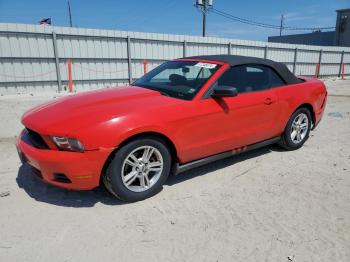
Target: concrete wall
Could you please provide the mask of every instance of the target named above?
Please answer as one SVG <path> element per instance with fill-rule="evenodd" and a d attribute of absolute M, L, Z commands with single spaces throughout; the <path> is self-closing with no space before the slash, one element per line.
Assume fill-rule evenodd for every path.
<path fill-rule="evenodd" d="M 43 92 L 64 89 L 67 85 L 67 60 L 72 58 L 73 78 L 74 89 L 83 90 L 112 86 L 124 85 L 137 78 L 143 74 L 143 59 L 148 60 L 148 71 L 166 60 L 187 56 L 211 54 L 234 54 L 267 58 L 284 63 L 297 74 L 304 75 L 314 75 L 316 64 L 321 61 L 320 76 L 338 76 L 340 72 L 340 62 L 344 61 L 346 74 L 350 75 L 350 48 L 340 47 L 328 47 L 284 44 L 232 39 L 148 33 L 78 28 L 56 27 L 40 25 L 14 24 L 0 24 L 0 94 L 6 94 L 22 92 Z"/>

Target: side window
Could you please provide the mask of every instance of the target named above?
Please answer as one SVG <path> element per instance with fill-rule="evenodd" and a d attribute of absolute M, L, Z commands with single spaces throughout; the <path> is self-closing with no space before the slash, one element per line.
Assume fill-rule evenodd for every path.
<path fill-rule="evenodd" d="M 236 67 L 232 67 L 224 72 L 224 74 L 220 76 L 220 77 L 217 82 L 218 86 L 228 86 L 237 88 L 238 92 L 241 93 L 244 91 L 243 88 L 242 81 L 241 81 L 244 77 L 243 70 L 244 72 L 244 68 L 242 66 L 238 66 Z"/>
<path fill-rule="evenodd" d="M 284 81 L 270 68 L 265 66 L 255 65 L 244 65 L 232 67 L 225 72 L 218 80 L 218 86 L 222 85 L 234 87 L 238 90 L 238 93 L 244 93 L 264 90 L 268 89 L 272 87 L 284 85 Z"/>
<path fill-rule="evenodd" d="M 272 87 L 276 87 L 285 85 L 285 83 L 282 79 L 274 70 L 270 69 L 269 68 L 270 72 L 270 86 Z"/>

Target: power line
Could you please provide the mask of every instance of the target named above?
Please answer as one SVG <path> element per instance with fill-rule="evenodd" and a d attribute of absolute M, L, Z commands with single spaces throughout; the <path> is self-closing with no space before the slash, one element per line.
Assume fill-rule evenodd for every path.
<path fill-rule="evenodd" d="M 238 17 L 216 9 L 214 7 L 211 11 L 217 14 L 232 20 L 243 23 L 247 24 L 252 25 L 258 26 L 266 28 L 278 29 L 281 27 L 277 25 L 274 25 L 258 22 L 251 20 Z"/>
<path fill-rule="evenodd" d="M 281 31 L 282 29 L 285 30 L 292 30 L 305 31 L 312 30 L 310 31 L 326 30 L 333 29 L 336 27 L 299 27 L 283 26 L 283 24 L 279 25 L 269 24 L 256 21 L 239 17 L 233 15 L 217 9 L 213 8 L 210 11 L 216 14 L 224 17 L 234 21 L 242 23 L 265 28 L 276 29 Z"/>

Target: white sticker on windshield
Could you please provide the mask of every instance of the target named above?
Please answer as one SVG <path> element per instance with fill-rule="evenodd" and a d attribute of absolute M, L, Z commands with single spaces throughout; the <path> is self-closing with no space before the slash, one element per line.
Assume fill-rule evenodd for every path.
<path fill-rule="evenodd" d="M 205 68 L 212 69 L 216 67 L 217 66 L 216 64 L 208 63 L 199 62 L 196 64 L 194 65 L 200 67 Z"/>

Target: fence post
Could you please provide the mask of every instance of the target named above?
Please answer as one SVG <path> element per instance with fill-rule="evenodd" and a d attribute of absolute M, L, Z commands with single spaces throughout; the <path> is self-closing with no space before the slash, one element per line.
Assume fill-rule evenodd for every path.
<path fill-rule="evenodd" d="M 295 48 L 294 53 L 293 69 L 293 74 L 295 74 L 296 70 L 297 57 L 298 53 L 298 48 Z"/>
<path fill-rule="evenodd" d="M 319 64 L 317 62 L 315 69 L 315 73 L 314 78 L 318 79 L 319 68 Z"/>
<path fill-rule="evenodd" d="M 72 93 L 73 89 L 72 71 L 72 60 L 70 59 L 69 58 L 67 62 L 68 66 L 68 80 L 69 92 Z"/>
<path fill-rule="evenodd" d="M 340 62 L 339 69 L 338 77 L 340 77 L 342 72 L 343 63 L 344 59 L 344 51 L 342 51 L 341 54 L 341 58 Z"/>
<path fill-rule="evenodd" d="M 231 55 L 231 48 L 232 46 L 230 41 L 228 44 L 228 55 Z"/>
<path fill-rule="evenodd" d="M 268 53 L 268 48 L 267 44 L 264 48 L 264 58 L 267 59 Z"/>
<path fill-rule="evenodd" d="M 144 76 L 147 72 L 147 64 L 148 62 L 145 58 L 143 61 L 143 66 Z"/>
<path fill-rule="evenodd" d="M 53 48 L 55 60 L 56 73 L 58 86 L 58 92 L 61 92 L 62 90 L 61 76 L 60 72 L 59 57 L 57 46 L 57 39 L 56 34 L 53 30 L 52 35 Z"/>
<path fill-rule="evenodd" d="M 186 57 L 186 54 L 187 44 L 185 39 L 183 42 L 183 57 Z"/>
<path fill-rule="evenodd" d="M 322 54 L 323 50 L 321 49 L 320 48 L 319 57 L 317 71 L 317 78 L 320 77 L 320 71 L 322 60 Z"/>
<path fill-rule="evenodd" d="M 133 83 L 132 82 L 132 68 L 131 51 L 131 41 L 130 36 L 127 36 L 127 51 L 128 67 L 128 72 L 129 84 Z"/>

